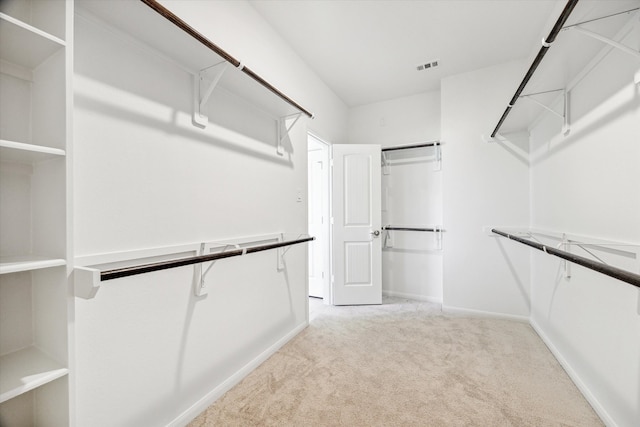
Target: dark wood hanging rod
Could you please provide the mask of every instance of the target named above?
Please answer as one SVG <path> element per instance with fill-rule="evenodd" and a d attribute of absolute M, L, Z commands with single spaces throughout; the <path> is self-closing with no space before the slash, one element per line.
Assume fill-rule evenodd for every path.
<path fill-rule="evenodd" d="M 105 281 L 129 276 L 190 265 L 248 254 L 299 244 L 315 240 L 314 236 L 305 238 L 262 245 L 251 247 L 243 248 L 205 255 L 163 261 L 103 271 L 100 272 L 100 281 Z"/>
<path fill-rule="evenodd" d="M 640 288 L 640 274 L 636 274 L 631 272 L 583 257 L 561 250 L 522 238 L 493 228 L 491 232 L 526 245 L 549 254 L 598 272 L 630 284 Z"/>
<path fill-rule="evenodd" d="M 551 45 L 555 40 L 558 34 L 563 28 L 566 21 L 575 7 L 579 0 L 569 0 L 565 6 L 562 12 L 543 44 L 516 91 L 502 115 L 498 123 L 492 132 L 491 137 L 494 138 L 520 96 L 525 87 L 545 56 Z"/>
<path fill-rule="evenodd" d="M 441 232 L 442 230 L 443 229 L 437 228 L 429 228 L 407 227 L 385 226 L 382 230 L 406 231 L 430 232 Z"/>
<path fill-rule="evenodd" d="M 386 147 L 381 149 L 382 152 L 401 150 L 412 149 L 427 147 L 439 146 L 441 145 L 439 141 L 434 141 L 436 142 L 422 143 L 402 146 L 388 147 Z"/>
<path fill-rule="evenodd" d="M 240 61 L 212 42 L 168 9 L 162 5 L 156 0 L 140 0 L 169 21 L 212 51 L 237 68 L 241 68 L 241 71 L 264 87 L 308 117 L 313 118 L 313 114 L 308 111 L 286 95 L 265 80 L 249 68 L 242 65 Z"/>

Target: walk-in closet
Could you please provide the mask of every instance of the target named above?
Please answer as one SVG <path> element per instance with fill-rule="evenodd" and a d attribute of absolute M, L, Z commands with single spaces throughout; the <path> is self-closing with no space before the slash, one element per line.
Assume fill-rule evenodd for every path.
<path fill-rule="evenodd" d="M 637 427 L 640 421 L 640 0 L 336 0 L 0 0 L 0 427 L 86 427 L 298 425 L 561 425 Z"/>

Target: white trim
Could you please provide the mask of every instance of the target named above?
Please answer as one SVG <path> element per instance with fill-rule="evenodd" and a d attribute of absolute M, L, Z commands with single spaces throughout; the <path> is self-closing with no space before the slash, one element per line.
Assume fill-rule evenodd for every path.
<path fill-rule="evenodd" d="M 452 306 L 448 306 L 443 304 L 442 309 L 443 313 L 462 314 L 479 316 L 488 317 L 502 319 L 512 320 L 522 322 L 529 323 L 529 316 L 507 314 L 503 313 L 493 312 L 471 309 Z"/>
<path fill-rule="evenodd" d="M 408 299 L 428 302 L 442 305 L 442 297 L 434 297 L 417 294 L 406 293 L 387 290 L 383 289 L 381 293 L 385 296 L 406 298 Z"/>
<path fill-rule="evenodd" d="M 601 419 L 608 427 L 617 427 L 618 425 L 594 395 L 571 365 L 543 331 L 533 318 L 529 318 L 529 322 L 531 326 L 560 364 L 573 382 Z"/>
<path fill-rule="evenodd" d="M 307 128 L 307 163 L 310 151 L 308 150 L 309 146 L 309 139 L 312 139 L 319 144 L 322 148 L 323 159 L 327 161 L 327 168 L 322 177 L 326 186 L 326 205 L 323 210 L 323 215 L 326 221 L 326 225 L 323 231 L 326 241 L 322 251 L 324 259 L 324 270 L 326 275 L 323 287 L 323 293 L 322 297 L 325 305 L 333 305 L 333 271 L 332 260 L 333 256 L 332 217 L 332 172 L 331 167 L 332 163 L 331 148 L 331 143 L 321 137 L 313 131 Z M 309 180 L 308 170 L 307 172 L 307 180 Z M 309 212 L 307 207 L 307 216 L 309 216 Z M 316 242 L 321 241 L 320 237 Z M 309 290 L 307 286 L 307 296 Z M 309 198 L 309 194 L 307 194 L 307 199 Z"/>
<path fill-rule="evenodd" d="M 167 425 L 169 427 L 180 427 L 185 426 L 205 410 L 225 393 L 231 389 L 249 374 L 309 325 L 308 320 L 295 328 L 255 358 L 208 393 Z"/>

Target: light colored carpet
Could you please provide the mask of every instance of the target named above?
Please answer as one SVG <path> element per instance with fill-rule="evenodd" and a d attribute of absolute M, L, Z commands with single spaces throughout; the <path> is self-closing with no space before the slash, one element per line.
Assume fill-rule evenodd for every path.
<path fill-rule="evenodd" d="M 310 326 L 297 336 L 194 420 L 189 426 L 467 426 L 603 426 L 600 420 L 538 336 L 527 323 L 489 318 L 442 314 L 439 305 L 386 297 L 381 306 L 332 307 L 314 304 Z"/>

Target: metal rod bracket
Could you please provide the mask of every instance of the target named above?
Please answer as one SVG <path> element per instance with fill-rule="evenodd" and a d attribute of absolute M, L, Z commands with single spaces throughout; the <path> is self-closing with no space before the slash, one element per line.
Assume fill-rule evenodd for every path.
<path fill-rule="evenodd" d="M 437 250 L 442 250 L 442 229 L 439 225 L 435 227 L 434 236 L 435 246 Z"/>
<path fill-rule="evenodd" d="M 565 89 L 557 89 L 559 90 L 540 92 L 545 93 L 561 91 L 563 92 L 563 111 L 564 112 L 560 113 L 548 106 L 534 97 L 535 95 L 539 95 L 540 93 L 527 94 L 518 96 L 521 98 L 528 100 L 540 106 L 546 110 L 559 117 L 563 119 L 562 133 L 565 137 L 570 133 L 569 114 L 569 92 Z"/>
<path fill-rule="evenodd" d="M 384 175 L 388 175 L 390 174 L 390 170 L 387 157 L 386 152 L 382 152 L 381 154 L 382 160 L 382 172 Z"/>
<path fill-rule="evenodd" d="M 284 148 L 283 143 L 285 139 L 289 136 L 289 133 L 294 126 L 302 115 L 302 113 L 298 113 L 287 116 L 281 117 L 277 119 L 277 146 L 276 150 L 278 155 L 284 155 Z M 290 125 L 286 123 L 291 122 Z"/>
<path fill-rule="evenodd" d="M 206 105 L 228 66 L 228 62 L 225 61 L 206 68 L 201 70 L 196 77 L 194 74 L 194 101 L 193 124 L 204 129 L 208 123 L 208 117 L 205 111 Z"/>
<path fill-rule="evenodd" d="M 88 267 L 75 267 L 73 272 L 74 288 L 74 296 L 85 299 L 93 299 L 96 295 L 101 285 L 100 270 Z"/>
<path fill-rule="evenodd" d="M 637 58 L 640 58 L 640 52 L 615 40 L 579 26 L 568 27 L 571 29 L 577 31 L 592 38 L 596 39 L 616 48 L 628 54 Z"/>
<path fill-rule="evenodd" d="M 209 272 L 216 262 L 218 260 L 209 261 L 209 266 L 203 270 L 203 263 L 194 264 L 194 292 L 196 296 L 203 296 L 207 294 L 208 290 L 206 286 L 206 277 Z M 239 244 L 210 242 L 208 243 L 201 243 L 200 248 L 198 252 L 198 256 L 203 256 L 211 253 L 211 248 L 223 245 L 223 248 L 221 252 L 225 252 L 228 248 L 241 249 Z"/>

